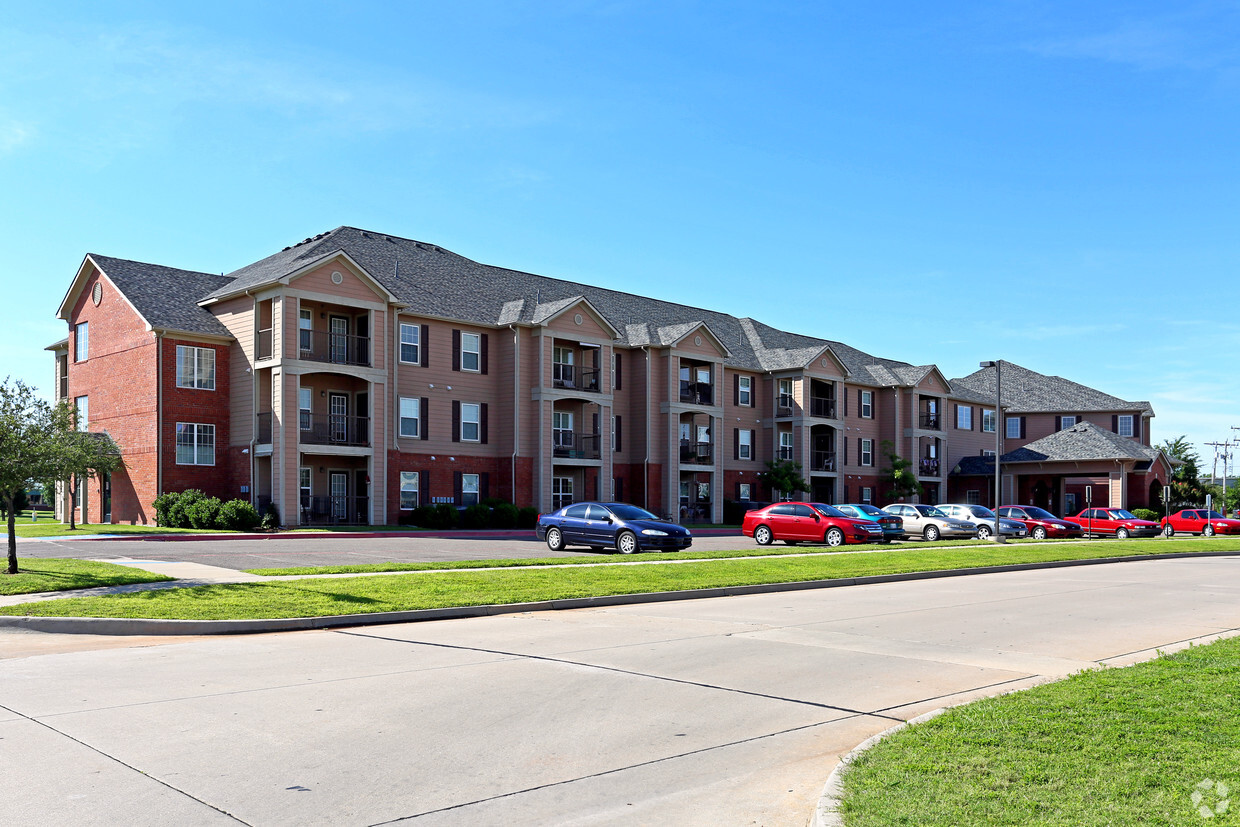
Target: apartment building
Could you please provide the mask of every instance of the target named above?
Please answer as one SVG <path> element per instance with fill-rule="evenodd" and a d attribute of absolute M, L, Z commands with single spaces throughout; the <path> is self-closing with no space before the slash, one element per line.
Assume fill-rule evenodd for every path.
<path fill-rule="evenodd" d="M 69 334 L 54 346 L 57 396 L 76 405 L 80 427 L 109 433 L 122 450 L 123 470 L 93 483 L 77 505 L 81 520 L 150 523 L 158 492 L 196 487 L 216 496 L 276 505 L 285 523 L 397 523 L 419 504 L 446 503 L 462 506 L 495 497 L 544 510 L 582 499 L 622 499 L 686 521 L 720 522 L 724 500 L 766 499 L 756 475 L 776 457 L 800 462 L 814 500 L 881 502 L 882 442 L 914 461 L 927 501 L 995 499 L 984 473 L 997 426 L 992 377 L 984 371 L 950 382 L 938 369 L 875 357 L 840 342 L 790 333 L 751 319 L 478 263 L 436 245 L 342 226 L 223 276 L 88 254 L 58 308 Z M 1143 505 L 1170 473 L 1165 458 L 1149 446 L 1150 408 L 1003 362 L 1004 498 L 1037 498 L 1064 507 L 1080 487 L 1104 480 L 1108 504 Z"/>

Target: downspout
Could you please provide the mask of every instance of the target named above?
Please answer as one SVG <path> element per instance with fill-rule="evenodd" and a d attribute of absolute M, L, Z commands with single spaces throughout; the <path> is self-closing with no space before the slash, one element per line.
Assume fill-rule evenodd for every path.
<path fill-rule="evenodd" d="M 162 401 L 163 375 L 162 336 L 159 331 L 155 331 L 156 352 L 157 360 L 157 417 L 156 440 L 156 474 L 157 478 L 156 497 L 163 493 L 162 479 L 163 451 L 163 421 L 164 409 Z"/>
<path fill-rule="evenodd" d="M 259 311 L 257 300 L 252 296 L 251 291 L 247 289 L 245 295 L 253 298 L 252 333 L 251 345 L 254 357 L 250 362 L 250 370 L 252 387 L 251 400 L 251 439 L 249 443 L 249 484 L 250 502 L 257 507 L 257 497 L 255 479 L 255 452 L 257 441 L 257 417 L 258 395 L 259 388 L 257 371 L 252 366 L 257 360 L 258 333 L 259 321 Z"/>
<path fill-rule="evenodd" d="M 510 463 L 512 500 L 515 506 L 517 497 L 516 480 L 516 460 L 519 454 L 520 436 L 520 359 L 519 334 L 514 323 L 508 326 L 514 335 L 514 397 L 513 414 L 514 422 L 513 451 Z"/>
<path fill-rule="evenodd" d="M 644 414 L 645 436 L 645 456 L 643 462 L 643 507 L 649 511 L 649 480 L 648 469 L 650 458 L 650 425 L 651 383 L 651 362 L 649 346 L 642 346 L 642 350 L 645 354 L 645 410 Z"/>

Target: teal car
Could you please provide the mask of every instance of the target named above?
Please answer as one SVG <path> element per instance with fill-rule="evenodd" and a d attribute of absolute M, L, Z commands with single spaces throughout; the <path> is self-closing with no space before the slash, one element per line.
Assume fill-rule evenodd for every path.
<path fill-rule="evenodd" d="M 903 535 L 903 523 L 902 519 L 870 504 L 846 504 L 833 506 L 849 517 L 878 523 L 882 529 L 883 535 L 882 542 L 886 543 L 894 539 L 901 539 Z"/>

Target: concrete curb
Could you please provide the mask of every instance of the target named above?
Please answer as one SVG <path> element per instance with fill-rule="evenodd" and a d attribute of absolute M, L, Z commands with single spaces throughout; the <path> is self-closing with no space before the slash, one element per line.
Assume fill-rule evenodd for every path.
<path fill-rule="evenodd" d="M 492 539 L 537 539 L 533 529 L 523 530 L 476 530 L 353 532 L 288 532 L 266 533 L 177 534 L 96 534 L 77 537 L 58 537 L 18 538 L 27 541 L 134 541 L 157 542 L 318 539 L 375 539 L 390 538 L 463 539 L 485 540 Z M 737 529 L 699 529 L 692 532 L 694 537 L 717 537 L 734 535 L 740 540 L 745 538 Z"/>
<path fill-rule="evenodd" d="M 1167 559 L 1238 556 L 1240 551 L 1189 552 L 1033 563 L 833 579 L 735 586 L 677 591 L 604 596 L 521 603 L 300 618 L 285 618 L 254 620 L 175 620 L 128 618 L 79 618 L 0 615 L 0 627 L 67 634 L 136 635 L 210 635 L 308 630 L 467 618 L 529 612 L 591 608 L 794 591 L 823 589 L 988 574 Z"/>

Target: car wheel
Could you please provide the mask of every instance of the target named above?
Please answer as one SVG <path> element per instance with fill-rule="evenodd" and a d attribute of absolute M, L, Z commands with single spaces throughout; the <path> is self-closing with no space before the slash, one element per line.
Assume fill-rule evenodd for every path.
<path fill-rule="evenodd" d="M 1045 528 L 1037 525 L 1032 532 L 1032 537 L 1037 540 L 1045 540 L 1047 537 L 1047 532 Z"/>
<path fill-rule="evenodd" d="M 832 547 L 836 547 L 844 544 L 845 540 L 844 534 L 838 527 L 830 527 L 825 534 L 824 540 L 827 545 Z"/>
<path fill-rule="evenodd" d="M 1211 537 L 1215 535 L 1215 530 L 1213 526 L 1207 525 L 1203 531 L 1204 536 Z"/>
<path fill-rule="evenodd" d="M 1116 532 L 1116 538 L 1120 540 L 1125 540 L 1129 538 L 1129 532 L 1123 528 L 1119 528 Z"/>
<path fill-rule="evenodd" d="M 638 550 L 638 544 L 636 536 L 632 531 L 623 531 L 617 536 L 616 543 L 616 547 L 619 552 L 623 554 L 632 554 Z"/>
<path fill-rule="evenodd" d="M 924 530 L 923 535 L 925 540 L 932 542 L 937 541 L 940 537 L 940 532 L 938 528 L 934 526 L 927 526 Z"/>
<path fill-rule="evenodd" d="M 753 536 L 758 545 L 771 545 L 774 539 L 773 534 L 769 527 L 764 525 L 760 525 L 755 530 Z"/>
<path fill-rule="evenodd" d="M 549 528 L 546 534 L 546 544 L 551 551 L 560 551 L 564 549 L 565 545 L 561 531 L 556 528 Z"/>
<path fill-rule="evenodd" d="M 1165 537 L 1174 537 L 1175 531 L 1172 525 L 1168 524 L 1163 528 L 1163 533 Z"/>
<path fill-rule="evenodd" d="M 991 529 L 986 525 L 980 525 L 977 530 L 977 537 L 982 540 L 988 540 L 991 536 Z"/>

